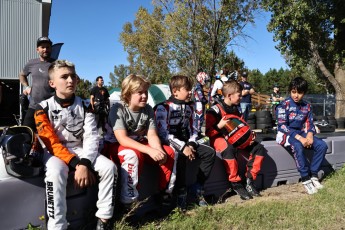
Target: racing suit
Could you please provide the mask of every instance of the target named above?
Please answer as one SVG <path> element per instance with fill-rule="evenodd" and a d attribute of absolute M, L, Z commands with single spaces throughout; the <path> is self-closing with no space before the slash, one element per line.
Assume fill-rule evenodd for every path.
<path fill-rule="evenodd" d="M 176 187 L 181 191 L 186 191 L 186 167 L 187 159 L 183 153 L 184 148 L 188 145 L 193 147 L 196 150 L 195 155 L 201 159 L 201 161 L 198 172 L 196 184 L 203 186 L 210 174 L 215 160 L 215 153 L 213 148 L 204 144 L 200 144 L 195 140 L 198 137 L 196 121 L 194 115 L 194 110 L 192 102 L 188 103 L 184 101 L 178 100 L 171 96 L 167 101 L 156 105 L 154 109 L 155 113 L 155 117 L 158 134 L 162 142 L 173 147 L 178 154 L 177 157 L 177 172 Z"/>
<path fill-rule="evenodd" d="M 108 159 L 98 153 L 98 134 L 96 126 L 95 114 L 87 112 L 86 104 L 81 98 L 73 96 L 71 99 L 60 99 L 55 95 L 48 99 L 43 101 L 36 106 L 35 119 L 39 137 L 43 141 L 49 152 L 46 152 L 43 157 L 46 173 L 45 177 L 47 206 L 48 225 L 48 229 L 67 229 L 66 210 L 66 190 L 69 168 L 75 169 L 78 164 L 87 166 L 91 172 L 97 172 L 99 179 L 99 187 L 96 217 L 110 220 L 113 214 L 115 191 L 117 176 L 117 170 L 115 165 Z"/>
<path fill-rule="evenodd" d="M 139 152 L 137 149 L 121 146 L 112 132 L 113 137 L 113 141 L 107 137 L 105 141 L 109 142 L 104 146 L 109 149 L 102 152 L 115 162 L 119 162 L 121 165 L 121 190 L 120 201 L 124 204 L 130 204 L 138 200 L 139 196 L 138 187 L 140 172 L 142 171 L 144 163 L 155 164 L 156 162 L 147 154 Z M 137 113 L 129 110 L 128 106 L 118 103 L 110 109 L 109 121 L 113 131 L 125 129 L 129 137 L 145 145 L 149 145 L 146 136 L 149 129 L 155 129 L 154 116 L 152 107 L 148 104 Z M 175 153 L 174 151 L 170 146 L 164 145 L 162 146 L 167 155 L 167 161 L 163 164 L 159 165 L 159 191 L 171 194 L 174 188 L 176 176 L 175 177 L 174 167 L 175 159 L 174 161 Z"/>
<path fill-rule="evenodd" d="M 303 100 L 297 103 L 290 97 L 283 101 L 278 105 L 276 110 L 278 122 L 278 132 L 275 140 L 284 147 L 291 145 L 291 149 L 296 163 L 297 168 L 303 180 L 309 178 L 310 174 L 317 177 L 321 164 L 325 156 L 328 147 L 324 141 L 314 136 L 313 139 L 312 149 L 314 150 L 314 155 L 310 163 L 310 165 L 303 153 L 304 147 L 300 141 L 296 139 L 296 135 L 299 135 L 305 138 L 309 132 L 314 134 L 316 133 L 313 121 L 312 108 L 310 104 Z"/>
<path fill-rule="evenodd" d="M 237 105 L 228 106 L 222 101 L 219 102 L 222 106 L 214 105 L 206 112 L 206 134 L 210 139 L 210 144 L 220 156 L 223 160 L 228 177 L 229 181 L 234 183 L 242 180 L 238 173 L 238 163 L 236 157 L 238 150 L 233 146 L 226 141 L 223 134 L 223 130 L 218 128 L 217 126 L 220 120 L 227 114 L 232 114 L 241 117 L 241 114 Z M 249 179 L 255 180 L 261 168 L 262 163 L 265 155 L 267 151 L 264 146 L 256 141 L 245 148 L 245 150 L 250 152 L 249 159 L 247 163 L 247 167 L 246 178 L 251 178 Z"/>
<path fill-rule="evenodd" d="M 193 94 L 194 92 L 195 111 L 195 118 L 197 125 L 197 129 L 199 134 L 201 133 L 201 129 L 204 122 L 204 118 L 205 106 L 207 103 L 208 102 L 205 96 L 204 95 L 203 86 L 198 82 L 195 87 L 194 90 Z"/>

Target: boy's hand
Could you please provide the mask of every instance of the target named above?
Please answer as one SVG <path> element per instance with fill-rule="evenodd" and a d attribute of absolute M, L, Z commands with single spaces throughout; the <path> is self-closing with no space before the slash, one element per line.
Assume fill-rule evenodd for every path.
<path fill-rule="evenodd" d="M 313 134 L 312 133 L 308 133 L 306 137 L 306 138 L 308 142 L 310 148 L 313 144 Z"/>
<path fill-rule="evenodd" d="M 249 145 L 251 145 L 255 142 L 256 136 L 256 134 L 253 130 L 252 133 L 252 140 L 251 140 Z"/>
<path fill-rule="evenodd" d="M 228 119 L 224 116 L 219 122 L 217 126 L 220 130 L 221 129 L 225 126 L 228 121 Z"/>
<path fill-rule="evenodd" d="M 194 156 L 195 149 L 193 152 L 193 150 L 190 146 L 186 146 L 183 151 L 183 154 L 191 161 L 195 159 L 195 154 Z"/>
<path fill-rule="evenodd" d="M 310 146 L 308 142 L 307 138 L 305 138 L 301 136 L 299 139 L 299 140 L 305 148 L 309 148 Z"/>
<path fill-rule="evenodd" d="M 165 153 L 159 150 L 152 148 L 151 147 L 150 152 L 147 153 L 154 161 L 159 162 L 164 162 L 165 164 L 166 158 L 167 158 Z"/>
<path fill-rule="evenodd" d="M 95 184 L 96 183 L 96 179 L 94 174 L 84 165 L 77 165 L 74 177 L 74 186 L 77 188 L 82 188 L 90 186 Z"/>

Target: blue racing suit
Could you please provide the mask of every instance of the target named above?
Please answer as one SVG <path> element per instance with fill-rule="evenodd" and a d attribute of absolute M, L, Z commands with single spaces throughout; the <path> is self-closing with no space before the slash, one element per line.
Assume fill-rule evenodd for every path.
<path fill-rule="evenodd" d="M 194 89 L 193 96 L 195 104 L 195 110 L 194 114 L 196 123 L 197 123 L 197 127 L 198 133 L 201 133 L 201 129 L 204 122 L 205 105 L 206 105 L 208 101 L 204 95 L 203 86 L 198 82 L 195 87 Z"/>
<path fill-rule="evenodd" d="M 300 141 L 296 139 L 296 135 L 300 135 L 305 138 L 309 132 L 316 133 L 315 128 L 313 121 L 312 108 L 310 104 L 303 100 L 297 103 L 290 97 L 283 101 L 277 106 L 276 113 L 277 118 L 278 122 L 278 131 L 276 139 L 277 142 L 285 147 L 291 145 L 291 149 L 295 159 L 297 168 L 300 174 L 301 174 L 302 180 L 310 176 L 310 174 L 313 176 L 317 176 L 322 162 L 325 156 L 327 149 L 326 143 L 322 140 L 314 136 L 313 139 L 312 149 L 314 150 L 314 154 L 310 164 L 307 160 L 303 152 L 304 147 Z"/>

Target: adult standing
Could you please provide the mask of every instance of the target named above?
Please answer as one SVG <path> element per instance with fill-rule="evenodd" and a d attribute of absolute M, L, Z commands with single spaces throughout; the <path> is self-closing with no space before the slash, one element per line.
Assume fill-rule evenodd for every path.
<path fill-rule="evenodd" d="M 102 85 L 104 85 L 104 81 L 102 76 L 98 76 L 96 79 L 96 86 L 91 89 L 90 102 L 92 108 L 96 115 L 97 122 L 97 126 L 98 128 L 102 127 L 102 130 L 105 131 L 105 124 L 107 121 L 110 105 L 109 97 L 110 97 L 108 90 Z"/>
<path fill-rule="evenodd" d="M 34 114 L 37 104 L 44 100 L 49 98 L 54 95 L 54 91 L 49 85 L 48 80 L 49 82 L 48 69 L 54 59 L 51 58 L 52 46 L 52 41 L 47 37 L 40 37 L 37 41 L 36 50 L 39 56 L 39 58 L 29 60 L 26 64 L 22 70 L 19 75 L 20 83 L 24 86 L 23 94 L 28 95 L 30 99 L 29 106 L 22 124 L 29 127 L 36 132 L 36 128 L 34 118 Z M 28 75 L 31 75 L 32 81 L 31 87 L 29 84 L 28 81 Z"/>
<path fill-rule="evenodd" d="M 255 91 L 252 85 L 252 84 L 247 81 L 248 77 L 248 73 L 244 71 L 241 75 L 241 79 L 240 84 L 241 84 L 243 88 L 242 93 L 242 98 L 240 104 L 240 105 L 242 112 L 245 121 L 247 121 L 249 112 L 250 112 L 252 105 L 251 99 L 251 95 L 255 93 Z"/>

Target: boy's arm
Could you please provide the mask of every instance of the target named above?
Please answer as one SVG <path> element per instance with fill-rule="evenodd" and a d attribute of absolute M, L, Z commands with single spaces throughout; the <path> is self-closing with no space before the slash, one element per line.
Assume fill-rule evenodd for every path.
<path fill-rule="evenodd" d="M 206 111 L 206 129 L 205 134 L 211 139 L 215 137 L 220 135 L 221 134 L 219 128 L 218 130 L 217 125 L 219 121 L 219 119 L 216 112 L 215 112 L 213 108 L 210 108 L 210 109 Z"/>
<path fill-rule="evenodd" d="M 308 113 L 306 122 L 305 126 L 306 124 L 306 130 L 308 134 L 311 133 L 313 135 L 315 135 L 316 131 L 315 126 L 313 122 L 313 117 L 312 108 L 310 104 L 308 104 Z"/>
<path fill-rule="evenodd" d="M 79 159 L 77 158 L 75 154 L 71 153 L 66 147 L 62 145 L 51 124 L 46 113 L 42 107 L 42 106 L 38 105 L 34 115 L 36 125 L 38 133 L 39 136 L 46 146 L 50 153 L 62 160 L 67 164 L 74 168 L 80 163 Z"/>
<path fill-rule="evenodd" d="M 183 151 L 184 147 L 187 146 L 185 142 L 180 140 L 173 135 L 169 133 L 168 114 L 168 109 L 169 105 L 160 104 L 156 106 L 155 106 L 154 110 L 155 114 L 155 121 L 157 129 L 157 132 L 160 139 L 163 144 L 171 145 L 174 149 L 181 151 Z"/>
<path fill-rule="evenodd" d="M 149 145 L 150 146 L 155 149 L 157 149 L 163 152 L 165 151 L 163 150 L 161 142 L 157 133 L 156 129 L 149 129 L 147 135 L 147 137 Z"/>
<path fill-rule="evenodd" d="M 95 116 L 96 115 L 90 112 L 86 112 L 85 114 L 84 127 L 83 125 L 84 130 L 83 139 L 83 148 L 82 159 L 80 160 L 86 160 L 90 161 L 90 165 L 88 165 L 89 168 L 96 158 L 98 154 L 99 138 Z"/>
<path fill-rule="evenodd" d="M 284 101 L 284 102 L 278 105 L 276 110 L 277 116 L 276 115 L 278 123 L 277 126 L 278 131 L 279 131 L 289 136 L 291 136 L 295 138 L 296 134 L 296 132 L 292 131 L 291 130 L 289 126 L 289 113 L 288 111 L 289 103 L 288 101 Z"/>

